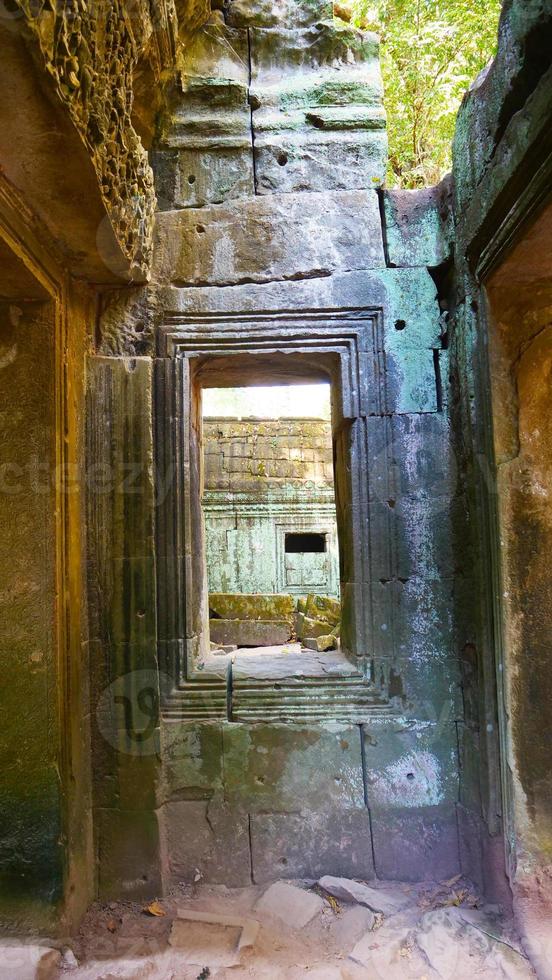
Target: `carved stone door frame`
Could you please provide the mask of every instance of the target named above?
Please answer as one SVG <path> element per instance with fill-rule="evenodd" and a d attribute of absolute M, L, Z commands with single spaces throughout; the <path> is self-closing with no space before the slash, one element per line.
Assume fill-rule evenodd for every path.
<path fill-rule="evenodd" d="M 160 668 L 165 680 L 164 701 L 166 710 L 188 718 L 226 717 L 227 713 L 227 669 L 206 670 L 201 658 L 208 649 L 208 595 L 201 508 L 202 473 L 200 387 L 214 385 L 214 371 L 217 378 L 236 367 L 236 379 L 246 373 L 250 383 L 255 370 L 297 378 L 329 377 L 332 385 L 332 420 L 343 609 L 342 645 L 361 683 L 372 690 L 379 706 L 383 692 L 373 686 L 373 640 L 370 570 L 370 499 L 368 481 L 369 461 L 367 416 L 385 414 L 386 397 L 382 310 L 353 308 L 264 315 L 172 315 L 159 330 L 156 364 L 155 418 L 156 422 L 158 634 Z"/>

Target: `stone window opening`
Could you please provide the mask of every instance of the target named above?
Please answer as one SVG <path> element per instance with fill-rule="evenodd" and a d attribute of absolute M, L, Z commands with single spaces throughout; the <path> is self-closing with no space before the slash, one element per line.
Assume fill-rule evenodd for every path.
<path fill-rule="evenodd" d="M 319 553 L 327 552 L 327 537 L 325 533 L 312 532 L 308 533 L 294 533 L 292 532 L 285 535 L 285 552 L 290 554 Z"/>
<path fill-rule="evenodd" d="M 381 345 L 382 317 L 379 307 L 225 316 L 198 316 L 180 313 L 168 319 L 159 336 L 155 386 L 155 468 L 165 476 L 156 511 L 156 568 L 158 657 L 161 665 L 163 709 L 166 718 L 254 722 L 272 720 L 296 722 L 363 718 L 388 709 L 386 664 L 377 672 L 374 661 L 375 637 L 372 622 L 375 597 L 370 570 L 373 498 L 368 492 L 364 476 L 371 451 L 381 473 L 382 451 L 368 443 L 368 418 L 384 404 L 387 392 L 382 384 Z M 240 591 L 215 580 L 224 563 L 209 560 L 214 534 L 207 519 L 217 511 L 217 500 L 211 494 L 205 450 L 208 424 L 217 440 L 225 427 L 212 409 L 204 411 L 209 389 L 328 385 L 331 401 L 328 470 L 335 502 L 333 515 L 316 513 L 314 507 L 305 508 L 299 526 L 274 504 L 274 537 L 271 546 L 277 572 L 276 587 L 241 590 L 261 601 L 264 594 L 285 605 L 279 619 L 303 626 L 298 617 L 330 619 L 324 605 L 339 607 L 338 619 L 307 639 L 315 641 L 339 628 L 339 648 L 334 648 L 335 634 L 326 650 L 303 648 L 291 656 L 285 638 L 269 656 L 254 642 L 254 652 L 226 651 L 219 636 L 213 648 L 211 631 L 238 614 L 228 597 Z M 325 596 L 317 586 L 305 588 L 301 563 L 315 569 L 336 553 L 334 579 Z M 328 552 L 285 552 L 286 533 L 326 534 Z M 228 522 L 217 540 L 224 552 L 236 537 L 235 520 Z M 258 452 L 254 458 L 253 476 L 264 479 Z M 266 559 L 257 554 L 255 571 L 262 571 Z M 316 610 L 303 606 L 309 594 L 317 604 Z M 244 473 L 244 466 L 236 462 L 231 468 Z M 372 380 L 359 385 L 367 370 Z M 218 503 L 228 506 L 221 493 Z M 262 608 L 258 620 L 267 618 Z M 227 457 L 239 461 L 239 453 Z"/>
<path fill-rule="evenodd" d="M 208 589 L 210 653 L 217 656 L 237 654 L 241 651 L 270 657 L 306 653 L 340 652 L 340 617 L 338 538 L 335 501 L 330 383 L 317 381 L 310 384 L 269 384 L 262 386 L 202 389 L 202 446 L 203 474 L 202 497 Z"/>

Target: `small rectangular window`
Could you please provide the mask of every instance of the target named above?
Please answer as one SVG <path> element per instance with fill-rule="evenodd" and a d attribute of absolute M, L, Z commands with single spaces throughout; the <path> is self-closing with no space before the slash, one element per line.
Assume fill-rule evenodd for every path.
<path fill-rule="evenodd" d="M 285 538 L 285 553 L 321 553 L 326 552 L 326 533 L 286 533 Z"/>

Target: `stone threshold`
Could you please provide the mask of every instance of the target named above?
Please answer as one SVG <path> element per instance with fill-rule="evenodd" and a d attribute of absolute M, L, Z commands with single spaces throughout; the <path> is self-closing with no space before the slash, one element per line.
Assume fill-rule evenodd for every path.
<path fill-rule="evenodd" d="M 201 670 L 196 672 L 192 680 L 169 696 L 163 710 L 163 718 L 196 721 L 226 720 L 230 722 L 282 722 L 311 723 L 319 721 L 345 721 L 358 724 L 371 720 L 375 714 L 390 713 L 389 703 L 339 651 L 319 654 L 302 648 L 298 643 L 272 648 L 264 648 L 207 657 Z"/>

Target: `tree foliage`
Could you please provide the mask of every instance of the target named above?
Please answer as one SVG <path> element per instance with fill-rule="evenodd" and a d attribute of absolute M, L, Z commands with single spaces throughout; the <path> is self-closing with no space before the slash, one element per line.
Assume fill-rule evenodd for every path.
<path fill-rule="evenodd" d="M 452 139 L 457 111 L 465 91 L 495 53 L 501 0 L 352 0 L 352 20 L 358 26 L 375 31 L 380 37 L 390 148 L 388 185 L 410 188 L 436 183 L 450 168 Z"/>

